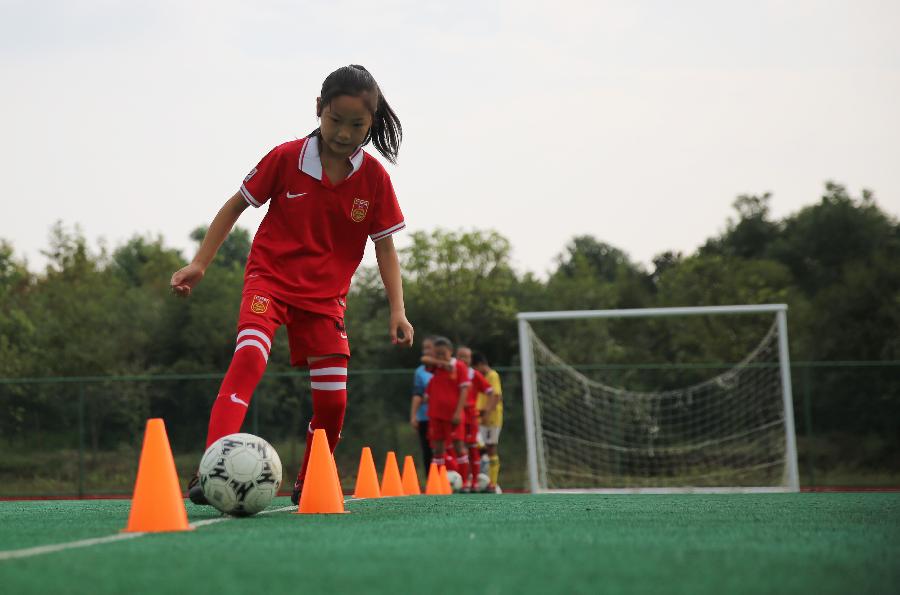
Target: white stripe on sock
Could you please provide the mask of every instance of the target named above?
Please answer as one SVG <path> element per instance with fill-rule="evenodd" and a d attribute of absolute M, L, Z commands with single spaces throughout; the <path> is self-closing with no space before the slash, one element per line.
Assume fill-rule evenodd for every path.
<path fill-rule="evenodd" d="M 267 362 L 268 358 L 268 352 L 262 343 L 256 340 L 246 340 L 237 344 L 235 351 L 236 352 L 244 347 L 248 347 L 250 346 L 258 348 L 262 354 L 265 361 Z"/>
<path fill-rule="evenodd" d="M 310 369 L 310 376 L 347 376 L 347 368 L 343 367 L 330 367 L 326 368 Z"/>
<path fill-rule="evenodd" d="M 245 329 L 240 332 L 237 336 L 237 341 L 240 342 L 241 338 L 247 336 L 252 336 L 260 338 L 266 345 L 268 350 L 271 350 L 271 341 L 267 335 L 261 331 L 254 329 Z"/>
<path fill-rule="evenodd" d="M 315 390 L 333 391 L 346 390 L 346 382 L 311 382 L 311 388 Z"/>

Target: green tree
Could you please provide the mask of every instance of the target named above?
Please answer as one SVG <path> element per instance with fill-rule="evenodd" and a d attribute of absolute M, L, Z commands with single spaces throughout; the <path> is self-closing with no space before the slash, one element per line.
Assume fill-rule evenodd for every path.
<path fill-rule="evenodd" d="M 486 352 L 491 358 L 509 357 L 511 351 L 509 341 L 514 336 L 516 307 L 512 295 L 517 279 L 510 263 L 510 245 L 507 239 L 494 231 L 464 231 L 458 232 L 438 230 L 431 233 L 413 232 L 411 245 L 401 252 L 403 271 L 406 277 L 407 313 L 420 332 L 445 334 L 460 343 L 466 343 Z"/>
<path fill-rule="evenodd" d="M 729 219 L 724 233 L 719 237 L 710 239 L 700 250 L 700 254 L 715 254 L 728 257 L 749 258 L 765 258 L 772 245 L 779 237 L 781 225 L 770 219 L 771 192 L 760 195 L 740 195 L 733 203 L 733 207 L 737 212 L 737 219 Z"/>

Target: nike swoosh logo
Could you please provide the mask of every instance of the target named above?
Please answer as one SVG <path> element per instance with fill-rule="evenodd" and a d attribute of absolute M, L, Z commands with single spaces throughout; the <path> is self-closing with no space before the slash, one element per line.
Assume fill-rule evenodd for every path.
<path fill-rule="evenodd" d="M 246 407 L 249 407 L 249 404 L 241 399 L 237 397 L 237 396 L 236 392 L 230 396 L 230 400 L 233 402 L 240 404 Z"/>
<path fill-rule="evenodd" d="M 346 333 L 341 332 L 340 335 L 341 338 L 343 339 L 347 339 L 348 337 Z"/>
<path fill-rule="evenodd" d="M 286 198 L 290 199 L 300 197 L 305 195 L 308 194 L 307 192 L 295 194 L 292 194 L 289 192 L 286 193 Z"/>

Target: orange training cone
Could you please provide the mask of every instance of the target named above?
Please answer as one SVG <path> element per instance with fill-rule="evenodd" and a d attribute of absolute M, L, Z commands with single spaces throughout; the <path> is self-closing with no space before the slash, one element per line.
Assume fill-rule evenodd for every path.
<path fill-rule="evenodd" d="M 381 493 L 373 458 L 370 447 L 364 447 L 362 450 L 358 474 L 357 477 L 354 498 L 381 498 Z"/>
<path fill-rule="evenodd" d="M 192 530 L 188 523 L 187 515 L 174 461 L 163 420 L 159 418 L 154 418 L 147 421 L 129 518 L 124 532 L 159 532 Z"/>
<path fill-rule="evenodd" d="M 335 464 L 329 448 L 327 437 L 324 429 L 315 429 L 312 443 L 310 458 L 308 462 L 307 471 L 300 498 L 299 506 L 296 514 L 314 514 L 345 513 L 343 496 L 339 488 L 339 483 Z"/>
<path fill-rule="evenodd" d="M 404 463 L 401 481 L 405 495 L 421 495 L 421 491 L 415 465 L 412 456 L 408 455 L 404 458 Z"/>
<path fill-rule="evenodd" d="M 443 495 L 444 491 L 441 484 L 440 475 L 437 465 L 433 462 L 430 465 L 429 472 L 427 478 L 425 495 Z"/>
<path fill-rule="evenodd" d="M 443 495 L 450 495 L 453 493 L 452 490 L 447 473 L 446 465 L 441 465 L 439 469 L 440 474 L 441 486 L 443 490 Z"/>
<path fill-rule="evenodd" d="M 329 447 L 329 452 L 331 456 L 332 464 L 334 468 L 335 477 L 337 486 L 338 493 L 343 497 L 343 488 L 339 472 L 336 465 L 336 460 L 334 456 Z"/>
<path fill-rule="evenodd" d="M 391 450 L 387 454 L 385 466 L 382 479 L 381 491 L 382 497 L 405 496 L 395 453 Z"/>

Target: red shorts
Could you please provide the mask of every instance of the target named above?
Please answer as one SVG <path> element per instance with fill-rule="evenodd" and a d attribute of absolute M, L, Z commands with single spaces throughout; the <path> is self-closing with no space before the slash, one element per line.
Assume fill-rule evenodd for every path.
<path fill-rule="evenodd" d="M 268 295 L 254 292 L 243 293 L 239 314 L 238 329 L 255 328 L 261 330 L 273 339 L 276 329 L 283 325 L 287 326 L 290 349 L 290 361 L 292 366 L 303 367 L 307 366 L 307 358 L 316 356 L 339 355 L 350 356 L 349 342 L 342 318 L 306 311 L 287 305 Z"/>
<path fill-rule="evenodd" d="M 464 421 L 457 425 L 453 425 L 450 420 L 433 419 L 429 419 L 428 432 L 429 441 L 453 441 L 457 440 L 464 441 L 464 433 L 465 423 Z"/>

